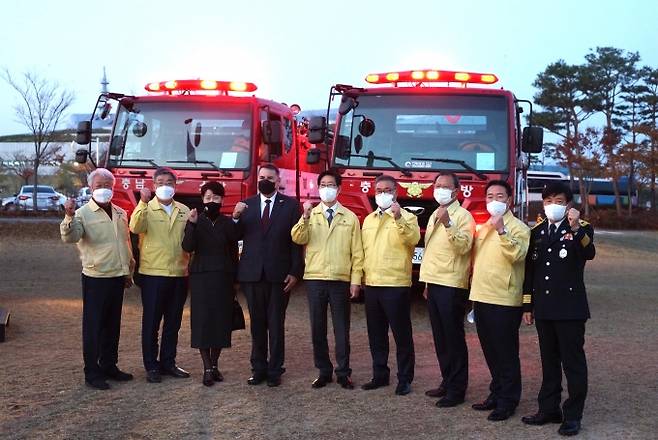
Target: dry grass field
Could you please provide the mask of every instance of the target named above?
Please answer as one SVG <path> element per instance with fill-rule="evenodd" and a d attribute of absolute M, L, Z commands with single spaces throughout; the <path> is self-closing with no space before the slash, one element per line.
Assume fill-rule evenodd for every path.
<path fill-rule="evenodd" d="M 557 438 L 556 425 L 529 428 L 521 423 L 520 416 L 534 412 L 541 373 L 535 328 L 521 328 L 521 349 L 524 394 L 516 416 L 502 423 L 486 422 L 486 415 L 471 410 L 469 405 L 485 397 L 489 378 L 473 325 L 466 325 L 471 365 L 467 403 L 454 409 L 438 409 L 423 391 L 437 384 L 438 372 L 425 305 L 419 297 L 412 308 L 417 359 L 416 376 L 410 396 L 394 396 L 394 385 L 371 392 L 342 390 L 336 383 L 318 391 L 309 387 L 317 372 L 313 369 L 306 301 L 302 286 L 293 293 L 287 313 L 286 373 L 281 388 L 248 387 L 250 342 L 247 331 L 234 333 L 233 348 L 224 352 L 219 362 L 226 381 L 209 389 L 201 384 L 201 363 L 197 353 L 189 347 L 189 308 L 185 310 L 179 345 L 178 364 L 192 372 L 192 379 L 166 379 L 160 384 L 147 384 L 141 363 L 140 340 L 141 307 L 137 287 L 125 293 L 119 367 L 136 375 L 133 382 L 115 384 L 110 391 L 93 391 L 84 385 L 82 372 L 80 275 L 76 247 L 60 243 L 56 223 L 0 223 L 0 305 L 11 309 L 12 319 L 6 343 L 0 344 L 0 436 L 4 439 L 33 438 L 127 439 L 188 438 L 245 439 L 346 439 Z M 655 439 L 658 426 L 658 233 L 654 232 L 598 233 L 596 260 L 589 265 L 586 273 L 593 319 L 588 323 L 586 345 L 589 360 L 590 388 L 580 438 L 599 439 Z M 363 304 L 352 305 L 352 365 L 357 386 L 370 379 L 370 362 Z M 389 363 L 395 373 L 393 352 Z"/>

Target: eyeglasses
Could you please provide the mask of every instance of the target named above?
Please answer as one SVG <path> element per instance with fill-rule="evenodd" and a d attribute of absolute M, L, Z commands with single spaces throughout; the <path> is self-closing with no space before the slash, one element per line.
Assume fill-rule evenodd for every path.
<path fill-rule="evenodd" d="M 319 188 L 331 188 L 336 189 L 337 187 L 337 185 L 333 184 L 321 184 L 320 183 Z"/>

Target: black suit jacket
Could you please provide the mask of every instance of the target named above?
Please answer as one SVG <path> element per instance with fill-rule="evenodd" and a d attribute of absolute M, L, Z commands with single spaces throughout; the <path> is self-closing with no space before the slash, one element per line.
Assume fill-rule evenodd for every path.
<path fill-rule="evenodd" d="M 527 254 L 524 287 L 524 311 L 532 311 L 536 319 L 559 320 L 584 320 L 590 317 L 583 276 L 586 261 L 594 258 L 595 254 L 593 226 L 582 220 L 577 232 L 573 232 L 565 218 L 558 228 L 553 240 L 549 240 L 549 222 L 545 220 L 539 223 L 532 229 L 529 249 Z"/>
<path fill-rule="evenodd" d="M 301 279 L 303 275 L 304 266 L 302 252 L 302 248 L 291 240 L 291 230 L 298 220 L 301 214 L 300 206 L 296 199 L 277 193 L 276 197 L 271 208 L 269 228 L 263 230 L 261 224 L 261 202 L 259 194 L 244 201 L 248 206 L 237 223 L 239 237 L 243 240 L 243 246 L 238 267 L 238 282 L 257 282 L 262 280 L 274 283 L 280 283 L 284 281 L 285 277 L 289 274 Z"/>
<path fill-rule="evenodd" d="M 214 223 L 204 214 L 200 214 L 196 224 L 187 222 L 181 248 L 188 252 L 193 252 L 189 268 L 191 273 L 218 271 L 235 274 L 237 270 L 238 250 L 237 244 L 238 238 L 238 232 L 236 226 L 230 217 L 220 215 Z"/>

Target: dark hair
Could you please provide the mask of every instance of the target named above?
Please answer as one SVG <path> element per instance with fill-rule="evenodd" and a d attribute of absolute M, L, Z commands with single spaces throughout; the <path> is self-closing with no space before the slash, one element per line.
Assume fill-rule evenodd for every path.
<path fill-rule="evenodd" d="M 340 186 L 341 184 L 342 179 L 340 175 L 336 172 L 332 170 L 326 170 L 319 174 L 319 175 L 317 179 L 318 188 L 320 186 L 320 182 L 324 176 L 329 176 L 333 177 L 337 186 Z"/>
<path fill-rule="evenodd" d="M 556 196 L 560 194 L 564 194 L 566 198 L 567 204 L 573 200 L 573 194 L 571 189 L 568 185 L 563 182 L 559 181 L 548 181 L 542 191 L 542 199 L 552 196 Z"/>
<path fill-rule="evenodd" d="M 265 163 L 261 165 L 260 164 L 259 170 L 262 169 L 268 169 L 273 171 L 276 173 L 277 177 L 280 176 L 280 172 L 278 167 L 271 163 Z"/>
<path fill-rule="evenodd" d="M 491 186 L 501 186 L 505 188 L 508 197 L 512 195 L 512 189 L 510 185 L 507 181 L 501 180 L 492 180 L 487 183 L 485 190 L 485 194 Z"/>
<path fill-rule="evenodd" d="M 200 189 L 201 196 L 203 197 L 208 190 L 212 191 L 216 195 L 224 197 L 225 193 L 225 188 L 220 182 L 216 181 L 209 181 L 202 185 Z"/>
<path fill-rule="evenodd" d="M 460 183 L 459 178 L 455 173 L 449 172 L 440 172 L 437 176 L 434 181 L 435 184 L 439 177 L 444 176 L 449 176 L 452 178 L 453 182 L 455 188 L 458 189 L 460 188 Z"/>
<path fill-rule="evenodd" d="M 170 175 L 174 180 L 174 181 L 178 180 L 174 172 L 171 168 L 165 167 L 160 167 L 155 170 L 153 177 L 153 180 L 162 175 Z"/>
<path fill-rule="evenodd" d="M 384 174 L 380 174 L 375 180 L 375 185 L 380 182 L 384 181 L 388 181 L 391 182 L 396 188 L 397 183 L 394 177 Z"/>

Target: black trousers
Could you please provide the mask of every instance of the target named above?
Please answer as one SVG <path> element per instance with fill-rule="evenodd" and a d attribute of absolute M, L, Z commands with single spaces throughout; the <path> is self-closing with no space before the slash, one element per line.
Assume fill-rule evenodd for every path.
<path fill-rule="evenodd" d="M 83 302 L 82 334 L 84 369 L 85 379 L 90 380 L 102 378 L 104 372 L 111 372 L 115 370 L 118 359 L 118 347 L 120 335 L 121 317 L 125 277 L 99 278 L 86 276 L 82 274 L 81 278 Z"/>
<path fill-rule="evenodd" d="M 377 380 L 389 380 L 390 372 L 387 364 L 389 352 L 388 330 L 390 325 L 396 345 L 396 352 L 398 372 L 398 381 L 412 383 L 414 375 L 415 358 L 412 328 L 410 316 L 410 289 L 406 287 L 381 287 L 365 286 L 365 304 L 368 334 L 370 349 L 373 361 L 373 378 Z"/>
<path fill-rule="evenodd" d="M 327 309 L 330 304 L 335 341 L 335 354 L 337 366 L 335 372 L 338 377 L 350 376 L 352 371 L 349 366 L 350 346 L 350 312 L 349 291 L 350 283 L 341 281 L 305 280 L 307 288 L 315 368 L 319 369 L 321 376 L 331 376 L 334 370 L 329 355 L 327 335 Z"/>
<path fill-rule="evenodd" d="M 581 420 L 588 387 L 588 373 L 584 347 L 585 320 L 567 320 L 563 321 L 551 320 L 536 320 L 536 326 L 538 334 L 542 365 L 542 371 L 543 375 L 541 388 L 538 396 L 539 410 L 543 412 L 550 413 L 559 411 L 562 388 L 562 368 L 566 376 L 568 391 L 568 397 L 564 402 L 562 409 L 565 420 Z"/>
<path fill-rule="evenodd" d="M 250 317 L 250 326 L 252 341 L 251 363 L 253 374 L 273 378 L 277 378 L 285 372 L 284 366 L 285 354 L 285 313 L 289 299 L 289 294 L 283 291 L 284 283 L 272 283 L 265 281 L 258 282 L 242 282 L 242 289 L 247 300 Z M 269 360 L 268 357 L 268 342 L 269 344 Z"/>
<path fill-rule="evenodd" d="M 488 368 L 492 377 L 489 398 L 495 400 L 498 409 L 514 409 L 518 405 L 522 391 L 520 362 L 519 355 L 519 328 L 522 316 L 522 307 L 503 306 L 479 302 L 474 302 L 475 321 L 478 335 Z"/>
<path fill-rule="evenodd" d="M 464 321 L 468 299 L 468 290 L 433 284 L 428 284 L 428 307 L 435 349 L 442 377 L 442 385 L 446 388 L 448 397 L 458 399 L 464 399 L 468 383 L 468 351 L 465 338 Z"/>
<path fill-rule="evenodd" d="M 187 277 L 170 277 L 146 275 L 142 274 L 141 296 L 143 308 L 142 325 L 142 349 L 144 366 L 147 371 L 170 368 L 176 365 L 176 359 L 178 335 L 180 329 L 183 309 L 187 295 Z M 162 333 L 158 359 L 158 334 L 162 322 Z"/>

